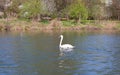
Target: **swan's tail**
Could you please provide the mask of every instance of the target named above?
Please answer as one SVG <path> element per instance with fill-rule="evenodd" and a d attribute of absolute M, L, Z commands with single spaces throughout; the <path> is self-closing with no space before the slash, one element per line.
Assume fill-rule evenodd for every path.
<path fill-rule="evenodd" d="M 73 50 L 75 47 L 76 46 L 72 46 Z"/>

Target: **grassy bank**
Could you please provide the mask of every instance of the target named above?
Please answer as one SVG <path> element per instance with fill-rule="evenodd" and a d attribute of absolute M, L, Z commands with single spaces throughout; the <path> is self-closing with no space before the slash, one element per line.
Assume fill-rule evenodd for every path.
<path fill-rule="evenodd" d="M 76 22 L 73 20 L 68 20 L 60 21 L 56 19 L 50 21 L 44 20 L 40 22 L 33 21 L 20 19 L 12 19 L 14 18 L 10 19 L 6 20 L 8 19 L 0 19 L 0 30 L 3 31 L 5 30 L 10 31 L 24 31 L 39 30 L 120 30 L 120 22 L 118 21 L 105 21 L 101 20 L 103 21 L 93 20 L 86 20 L 79 22 L 81 23 Z"/>

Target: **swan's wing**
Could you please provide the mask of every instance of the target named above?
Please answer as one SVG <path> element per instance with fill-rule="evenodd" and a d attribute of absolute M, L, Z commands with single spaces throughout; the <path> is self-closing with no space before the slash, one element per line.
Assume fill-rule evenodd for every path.
<path fill-rule="evenodd" d="M 60 47 L 65 48 L 73 48 L 75 47 L 70 44 L 64 44 Z"/>
<path fill-rule="evenodd" d="M 70 44 L 64 44 L 72 48 L 76 47 Z"/>

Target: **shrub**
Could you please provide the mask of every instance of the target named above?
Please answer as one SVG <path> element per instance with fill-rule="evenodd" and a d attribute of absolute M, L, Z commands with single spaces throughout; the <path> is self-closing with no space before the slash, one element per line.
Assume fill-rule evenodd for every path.
<path fill-rule="evenodd" d="M 27 2 L 23 3 L 23 6 L 20 10 L 20 15 L 19 13 L 20 17 L 29 18 L 35 17 L 39 15 L 40 13 L 41 15 L 42 10 L 41 1 L 39 0 L 28 0 L 30 1 L 25 1 Z"/>
<path fill-rule="evenodd" d="M 70 16 L 70 17 L 82 19 L 84 20 L 88 18 L 88 12 L 85 6 L 84 7 L 84 3 L 80 0 L 76 0 L 76 2 L 72 3 L 68 8 L 68 12 Z"/>

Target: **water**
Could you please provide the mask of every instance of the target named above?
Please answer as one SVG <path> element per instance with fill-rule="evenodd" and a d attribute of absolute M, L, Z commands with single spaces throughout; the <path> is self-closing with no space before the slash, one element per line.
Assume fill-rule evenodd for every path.
<path fill-rule="evenodd" d="M 12 33 L 4 32 L 6 33 L 1 32 L 0 35 L 0 75 L 120 75 L 120 34 L 118 33 L 102 33 L 80 32 L 72 32 L 54 33 L 46 33 L 42 32 L 38 33 L 26 33 L 28 32 L 20 33 Z M 65 54 L 61 56 L 60 54 L 58 44 L 59 46 L 59 38 L 58 38 L 61 33 L 62 35 L 63 33 L 64 37 L 63 43 L 69 43 L 75 46 L 75 47 L 74 51 L 65 53 Z"/>

